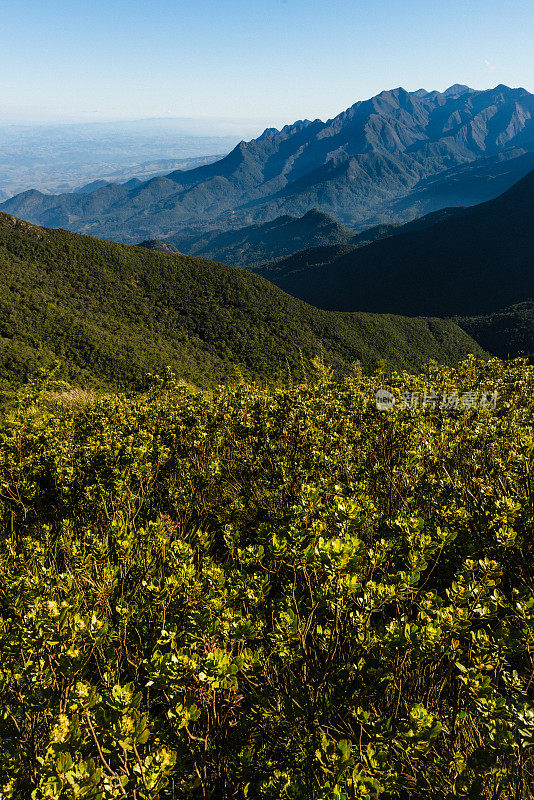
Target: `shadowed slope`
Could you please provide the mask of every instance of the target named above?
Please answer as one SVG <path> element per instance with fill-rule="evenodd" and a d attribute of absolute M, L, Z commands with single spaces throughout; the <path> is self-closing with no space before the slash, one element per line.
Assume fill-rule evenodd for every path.
<path fill-rule="evenodd" d="M 443 220 L 421 230 L 409 230 L 357 249 L 318 248 L 302 252 L 257 271 L 293 295 L 327 309 L 420 315 L 424 314 L 441 316 L 485 314 L 534 297 L 534 171 L 497 199 L 478 206 L 448 213 Z"/>

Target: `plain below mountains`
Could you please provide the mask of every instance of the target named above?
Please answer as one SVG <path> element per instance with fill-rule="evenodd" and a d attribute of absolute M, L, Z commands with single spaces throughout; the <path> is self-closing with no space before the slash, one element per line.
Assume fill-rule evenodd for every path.
<path fill-rule="evenodd" d="M 133 187 L 110 184 L 84 194 L 65 193 L 53 196 L 30 190 L 6 201 L 0 210 L 36 223 L 128 242 L 173 236 L 185 230 L 232 229 L 269 221 L 284 215 L 301 216 L 312 208 L 334 216 L 338 221 L 359 231 L 376 224 L 406 221 L 449 205 L 464 205 L 496 197 L 534 167 L 534 96 L 523 88 L 514 89 L 501 85 L 483 92 L 457 85 L 444 92 L 391 90 L 357 103 L 328 122 L 302 120 L 278 130 L 268 128 L 259 138 L 238 144 L 223 160 L 188 171 L 178 170 Z"/>
<path fill-rule="evenodd" d="M 364 368 L 373 368 L 382 359 L 391 366 L 415 370 L 432 357 L 442 363 L 454 363 L 469 353 L 485 355 L 480 346 L 453 321 L 368 314 L 343 314 L 316 309 L 288 295 L 259 276 L 240 269 L 197 258 L 160 253 L 65 232 L 41 228 L 0 213 L 0 381 L 7 387 L 26 379 L 42 367 L 59 362 L 60 374 L 78 383 L 126 388 L 142 385 L 146 373 L 161 372 L 169 365 L 180 378 L 203 387 L 234 379 L 240 373 L 248 379 L 266 381 L 304 378 L 311 361 L 318 355 L 340 375 L 358 359 Z"/>

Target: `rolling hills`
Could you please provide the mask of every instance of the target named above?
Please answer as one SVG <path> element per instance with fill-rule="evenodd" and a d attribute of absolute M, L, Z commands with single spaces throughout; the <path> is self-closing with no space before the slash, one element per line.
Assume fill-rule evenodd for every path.
<path fill-rule="evenodd" d="M 302 252 L 255 270 L 289 293 L 317 306 L 333 310 L 378 312 L 411 315 L 460 316 L 469 317 L 489 314 L 511 305 L 534 299 L 534 171 L 495 200 L 465 209 L 454 209 L 423 220 L 423 229 L 414 223 L 396 234 L 362 247 L 321 247 Z"/>
<path fill-rule="evenodd" d="M 180 378 L 204 387 L 236 378 L 236 369 L 248 379 L 266 381 L 282 376 L 302 377 L 308 363 L 319 354 L 339 373 L 346 372 L 357 358 L 368 369 L 382 359 L 389 365 L 414 369 L 432 357 L 443 363 L 454 363 L 470 351 L 481 356 L 483 351 L 455 322 L 430 319 L 415 319 L 365 314 L 340 314 L 319 310 L 293 298 L 260 277 L 246 271 L 197 258 L 155 252 L 56 230 L 44 229 L 0 213 L 0 377 L 6 385 L 22 381 L 40 368 L 59 361 L 62 375 L 79 383 L 125 388 L 139 386 L 148 372 L 161 372 L 169 365 Z"/>
<path fill-rule="evenodd" d="M 314 251 L 323 262 L 327 253 L 338 255 L 341 253 L 402 232 L 426 228 L 445 218 L 449 218 L 460 212 L 462 208 L 445 208 L 402 225 L 393 223 L 378 225 L 357 233 L 335 221 L 331 216 L 312 209 L 300 218 L 287 215 L 279 217 L 272 221 L 226 231 L 216 230 L 198 234 L 187 234 L 168 237 L 164 239 L 149 239 L 138 245 L 151 250 L 198 256 L 245 268 L 251 268 L 270 265 L 270 261 L 277 261 L 303 251 L 307 259 Z"/>
<path fill-rule="evenodd" d="M 427 91 L 408 92 L 402 88 L 382 92 L 374 98 L 358 102 L 328 122 L 300 120 L 279 130 L 267 129 L 259 138 L 240 143 L 222 160 L 187 172 L 178 170 L 135 186 L 103 186 L 90 193 L 46 195 L 30 189 L 0 205 L 2 211 L 41 225 L 59 227 L 125 242 L 172 236 L 193 226 L 200 232 L 213 228 L 230 229 L 273 220 L 281 215 L 301 215 L 314 207 L 359 230 L 378 224 L 405 221 L 451 204 L 463 204 L 493 198 L 531 169 L 534 149 L 534 96 L 524 89 L 500 86 L 482 92 L 456 85 L 445 92 Z"/>
<path fill-rule="evenodd" d="M 224 231 L 220 230 L 208 231 L 202 234 L 169 237 L 164 240 L 146 240 L 140 246 L 165 252 L 177 252 L 212 259 L 236 266 L 246 267 L 289 255 L 311 247 L 354 242 L 355 238 L 354 232 L 337 222 L 331 216 L 312 209 L 300 218 L 289 215 L 281 216 L 270 222 L 261 223 L 235 230 Z"/>

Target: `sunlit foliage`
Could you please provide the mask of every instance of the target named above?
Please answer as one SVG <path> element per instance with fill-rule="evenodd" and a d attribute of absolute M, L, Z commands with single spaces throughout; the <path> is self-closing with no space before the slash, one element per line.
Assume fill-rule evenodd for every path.
<path fill-rule="evenodd" d="M 201 396 L 177 385 L 169 374 L 141 396 L 85 395 L 82 402 L 58 402 L 62 386 L 33 385 L 22 389 L 0 432 L 0 799 L 138 798 L 348 800 L 359 798 L 530 798 L 534 791 L 534 613 L 533 458 L 534 370 L 523 363 L 467 360 L 455 370 L 429 365 L 422 376 L 355 374 L 339 383 L 324 370 L 306 384 L 265 391 L 246 384 Z M 376 410 L 374 396 L 380 387 L 402 392 L 498 391 L 496 408 Z"/>

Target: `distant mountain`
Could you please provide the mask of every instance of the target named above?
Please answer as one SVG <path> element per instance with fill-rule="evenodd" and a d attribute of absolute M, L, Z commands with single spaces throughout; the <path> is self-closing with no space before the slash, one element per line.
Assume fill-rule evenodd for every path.
<path fill-rule="evenodd" d="M 261 278 L 246 271 L 197 258 L 158 253 L 65 232 L 37 227 L 0 213 L 0 386 L 23 380 L 40 368 L 59 360 L 63 375 L 78 382 L 120 387 L 137 386 L 148 372 L 162 372 L 168 364 L 179 377 L 204 387 L 236 377 L 236 368 L 248 379 L 267 381 L 279 376 L 303 378 L 303 367 L 319 354 L 338 372 L 346 372 L 356 359 L 369 369 L 383 359 L 390 365 L 415 369 L 430 358 L 450 364 L 472 352 L 483 356 L 483 350 L 452 321 L 358 314 L 347 315 L 321 311 L 296 300 Z"/>
<path fill-rule="evenodd" d="M 172 236 L 186 228 L 209 229 L 232 229 L 273 220 L 281 215 L 301 216 L 313 207 L 358 230 L 378 224 L 404 221 L 450 204 L 463 205 L 494 197 L 531 169 L 534 146 L 534 96 L 524 89 L 501 86 L 481 92 L 459 85 L 442 92 L 421 90 L 410 93 L 401 88 L 383 92 L 370 100 L 359 102 L 328 122 L 302 120 L 278 130 L 269 128 L 257 139 L 239 144 L 222 160 L 186 172 L 178 170 L 135 186 L 104 186 L 89 194 L 47 196 L 35 191 L 24 192 L 1 205 L 0 209 L 31 221 L 130 242 Z"/>
<path fill-rule="evenodd" d="M 168 240 L 148 239 L 138 245 L 138 246 L 155 252 L 175 254 L 176 255 L 186 255 Z"/>
<path fill-rule="evenodd" d="M 444 317 L 455 315 L 469 316 L 490 314 L 510 305 L 534 299 L 534 171 L 497 199 L 469 208 L 443 211 L 407 226 L 395 234 L 362 247 L 327 247 L 308 250 L 255 270 L 289 293 L 325 309 L 418 315 L 423 314 Z"/>
<path fill-rule="evenodd" d="M 534 151 L 523 154 L 521 150 L 512 149 L 499 155 L 457 167 L 421 182 L 419 186 L 407 196 L 393 204 L 391 208 L 381 216 L 387 221 L 392 216 L 400 221 L 421 217 L 444 207 L 476 205 L 500 195 L 534 169 Z"/>
<path fill-rule="evenodd" d="M 468 86 L 460 84 L 454 84 L 443 92 L 444 96 L 449 97 L 458 97 L 468 93 L 472 90 Z M 423 92 L 426 90 L 422 90 Z"/>
<path fill-rule="evenodd" d="M 228 231 L 208 231 L 202 234 L 170 237 L 164 240 L 147 240 L 139 246 L 162 251 L 183 253 L 212 259 L 236 266 L 247 267 L 291 254 L 302 249 L 316 246 L 352 242 L 355 238 L 354 232 L 337 222 L 328 215 L 312 209 L 302 217 L 298 218 L 288 215 L 278 217 L 273 221 Z"/>

